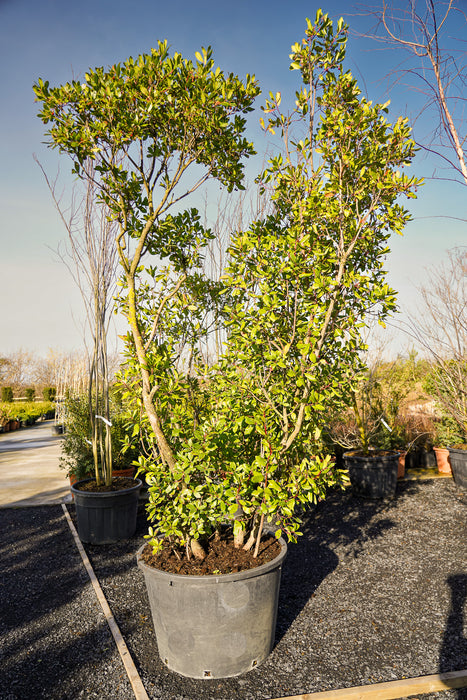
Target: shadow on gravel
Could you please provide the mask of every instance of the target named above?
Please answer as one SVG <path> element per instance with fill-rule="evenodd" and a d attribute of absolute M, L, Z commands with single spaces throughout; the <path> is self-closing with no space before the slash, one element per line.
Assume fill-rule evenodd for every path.
<path fill-rule="evenodd" d="M 345 551 L 345 557 L 356 558 L 362 553 L 366 542 L 378 539 L 396 525 L 390 513 L 398 507 L 398 499 L 416 492 L 417 488 L 415 482 L 399 483 L 396 498 L 386 501 L 369 500 L 354 496 L 350 488 L 344 492 L 338 490 L 328 495 L 325 501 L 319 503 L 305 514 L 302 531 L 303 535 L 296 544 L 289 546 L 288 555 L 283 567 L 275 643 L 278 644 L 323 581 L 338 565 L 340 560 L 334 550 L 338 546 Z"/>
<path fill-rule="evenodd" d="M 440 653 L 439 668 L 440 673 L 451 671 L 454 669 L 459 670 L 467 669 L 467 638 L 464 633 L 464 627 L 465 623 L 463 610 L 467 600 L 467 574 L 458 574 L 450 576 L 446 581 L 450 588 L 451 598 L 450 608 Z M 467 700 L 467 688 L 462 688 L 457 690 L 457 696 L 458 700 Z"/>
<path fill-rule="evenodd" d="M 33 698 L 71 698 L 80 686 L 86 689 L 88 672 L 115 652 L 107 625 L 100 615 L 89 587 L 87 575 L 83 568 L 60 507 L 49 506 L 40 508 L 0 509 L 0 559 L 2 563 L 0 581 L 1 612 L 0 617 L 0 697 L 12 699 Z M 93 683 L 92 674 L 89 674 L 89 685 Z"/>

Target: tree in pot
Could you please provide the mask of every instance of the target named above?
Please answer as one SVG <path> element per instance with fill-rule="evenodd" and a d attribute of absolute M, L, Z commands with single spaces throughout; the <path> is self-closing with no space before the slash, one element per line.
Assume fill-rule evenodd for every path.
<path fill-rule="evenodd" d="M 80 291 L 85 307 L 92 344 L 88 357 L 87 380 L 87 397 L 84 404 L 82 396 L 68 396 L 66 401 L 69 414 L 69 431 L 63 446 L 64 462 L 71 477 L 79 477 L 76 481 L 72 478 L 71 488 L 76 508 L 78 534 L 83 541 L 98 544 L 113 542 L 130 537 L 136 529 L 138 498 L 141 481 L 130 478 L 113 478 L 114 461 L 112 432 L 115 432 L 111 414 L 109 357 L 108 352 L 108 334 L 110 318 L 113 311 L 117 268 L 116 225 L 106 204 L 97 200 L 96 167 L 94 160 L 88 158 L 84 170 L 84 193 L 77 208 L 73 199 L 70 213 L 66 214 L 42 166 L 42 170 L 68 235 L 68 249 L 61 257 L 71 272 Z M 87 458 L 90 451 L 91 465 Z"/>
<path fill-rule="evenodd" d="M 293 67 L 301 69 L 305 85 L 294 113 L 287 118 L 278 112 L 280 96 L 273 96 L 265 108 L 271 116 L 267 129 L 280 128 L 286 143 L 285 154 L 272 160 L 263 180 L 272 186 L 275 209 L 271 215 L 233 236 L 220 313 L 224 319 L 227 335 L 226 349 L 218 364 L 199 378 L 168 371 L 154 360 L 151 369 L 166 389 L 159 399 L 168 437 L 177 457 L 177 469 L 169 472 L 160 460 L 143 460 L 150 484 L 149 512 L 153 522 L 151 543 L 156 552 L 171 541 L 181 560 L 184 552 L 175 545 L 185 542 L 187 555 L 205 557 L 205 553 L 188 545 L 194 541 L 206 544 L 230 518 L 236 547 L 258 554 L 265 522 L 274 526 L 275 534 L 293 541 L 299 532 L 301 508 L 325 496 L 326 487 L 344 483 L 345 475 L 334 467 L 322 444 L 323 412 L 327 405 L 341 407 L 360 367 L 359 351 L 364 346 L 358 328 L 373 305 L 382 319 L 394 306 L 394 293 L 385 285 L 381 262 L 391 227 L 399 231 L 409 215 L 394 202 L 400 193 L 410 194 L 417 181 L 395 174 L 392 169 L 410 161 L 415 149 L 404 120 L 391 127 L 382 118 L 383 107 L 373 107 L 360 97 L 354 80 L 342 70 L 346 28 L 340 21 L 335 35 L 330 20 L 319 12 L 315 25 L 308 23 L 306 43 L 293 47 Z M 189 650 L 183 645 L 179 659 L 164 636 L 160 651 L 171 667 L 202 677 L 204 668 L 211 675 L 221 672 L 212 657 L 212 648 L 201 644 L 199 630 L 209 624 L 191 602 L 196 619 Z M 178 302 L 178 316 L 172 306 L 161 326 L 166 334 L 158 339 L 172 359 L 180 355 L 178 328 L 188 328 L 183 299 L 201 314 L 200 293 L 192 294 L 185 288 Z M 288 141 L 291 124 L 299 121 L 306 129 L 306 138 L 295 147 Z M 234 654 L 239 669 L 246 670 L 262 656 Z M 209 626 L 213 648 L 222 649 L 221 635 Z M 245 641 L 244 632 L 236 631 L 239 649 Z M 153 583 L 157 601 L 163 599 L 158 584 Z M 173 638 L 182 638 L 181 622 Z M 189 666 L 198 651 L 196 670 Z M 199 328 L 199 319 L 192 315 L 193 326 Z M 221 593 L 218 608 L 225 613 Z M 317 150 L 322 159 L 313 164 Z M 220 619 L 215 620 L 218 630 L 223 629 Z M 324 62 L 327 78 L 322 81 Z M 162 604 L 156 613 L 160 620 Z"/>
<path fill-rule="evenodd" d="M 109 209 L 118 227 L 115 238 L 118 252 L 122 281 L 121 307 L 129 322 L 131 342 L 141 380 L 141 399 L 153 436 L 158 457 L 169 475 L 177 469 L 177 459 L 164 431 L 159 405 L 165 386 L 150 368 L 152 360 L 171 377 L 165 346 L 156 343 L 164 313 L 180 293 L 182 285 L 196 287 L 199 251 L 211 234 L 202 228 L 197 210 L 180 211 L 180 202 L 210 179 L 215 178 L 230 191 L 242 187 L 243 170 L 242 159 L 254 153 L 253 147 L 244 137 L 245 119 L 259 90 L 253 77 L 247 76 L 244 81 L 233 75 L 226 75 L 214 66 L 210 48 L 197 53 L 195 62 L 185 60 L 177 53 L 171 56 L 164 41 L 150 53 L 108 68 L 89 71 L 83 84 L 77 81 L 54 89 L 40 79 L 33 89 L 43 105 L 40 117 L 51 126 L 48 133 L 52 144 L 73 157 L 75 172 L 83 178 L 91 177 L 99 198 Z M 165 290 L 152 317 L 149 335 L 143 336 L 144 321 L 150 311 L 144 307 L 144 290 L 148 280 L 140 266 L 148 253 L 166 277 Z M 92 173 L 89 166 L 93 158 L 98 161 Z M 196 550 L 197 539 L 188 543 Z M 194 178 L 187 179 L 191 170 Z"/>
<path fill-rule="evenodd" d="M 349 384 L 347 366 L 358 367 L 361 341 L 358 327 L 372 306 L 378 306 L 381 317 L 395 305 L 392 291 L 385 284 L 382 263 L 390 230 L 400 230 L 409 214 L 395 202 L 399 194 L 411 195 L 417 181 L 393 171 L 412 159 L 414 148 L 404 119 L 391 126 L 384 120 L 384 108 L 363 100 L 352 76 L 342 70 L 347 28 L 341 20 L 335 33 L 330 20 L 319 11 L 315 25 L 308 21 L 305 42 L 294 46 L 292 68 L 302 71 L 303 83 L 293 115 L 279 114 L 280 95 L 272 96 L 266 106 L 269 132 L 279 127 L 286 142 L 285 154 L 274 158 L 264 176 L 264 184 L 272 187 L 276 211 L 233 238 L 223 296 L 199 271 L 200 253 L 210 233 L 202 230 L 196 210 L 168 215 L 182 173 L 196 161 L 230 188 L 241 186 L 240 158 L 253 150 L 241 136 L 245 121 L 238 115 L 249 110 L 258 89 L 252 78 L 243 83 L 214 70 L 209 50 L 198 54 L 196 66 L 177 55 L 169 59 L 165 45 L 141 60 L 89 75 L 86 89 L 76 85 L 77 100 L 84 103 L 68 123 L 56 124 L 55 142 L 76 156 L 79 171 L 84 155 L 99 147 L 108 152 L 108 164 L 102 170 L 102 191 L 121 226 L 120 257 L 126 291 L 123 308 L 129 320 L 127 383 L 137 386 L 145 424 L 154 434 L 155 456 L 144 463 L 150 484 L 151 546 L 161 567 L 161 552 L 172 553 L 179 566 L 184 556 L 197 566 L 208 561 L 207 546 L 219 541 L 223 525 L 230 522 L 237 551 L 258 555 L 265 542 L 262 525 L 269 519 L 278 537 L 284 532 L 293 542 L 299 532 L 300 508 L 323 497 L 327 487 L 345 482 L 345 474 L 335 469 L 321 441 L 323 402 L 340 403 Z M 177 602 L 162 596 L 181 587 L 183 576 L 161 572 L 158 583 L 148 578 L 148 589 L 169 613 L 158 631 L 159 652 L 168 665 L 182 673 L 199 676 L 235 675 L 252 667 L 267 655 L 273 640 L 278 578 L 285 545 L 280 545 L 266 607 L 263 603 L 265 592 L 228 578 L 236 574 L 212 571 L 205 581 L 220 586 L 210 606 L 182 592 Z M 173 365 L 183 357 L 175 327 L 200 335 L 199 315 L 223 318 L 228 334 L 227 349 L 215 367 L 196 376 Z M 123 147 L 129 156 L 135 138 L 141 149 L 128 168 L 114 166 L 110 156 Z M 143 252 L 157 254 L 161 266 L 146 267 L 146 286 L 134 284 L 141 271 Z M 67 96 L 56 94 L 42 115 L 56 122 Z M 102 113 L 94 127 L 92 109 L 112 110 L 112 129 L 102 133 Z M 302 141 L 290 142 L 292 121 L 298 120 L 306 132 Z M 162 284 L 154 303 L 147 302 L 151 278 Z M 211 625 L 210 615 L 242 626 L 227 631 L 223 624 Z M 163 186 L 159 204 L 152 200 L 157 178 Z M 269 616 L 268 623 L 252 623 L 255 606 L 261 607 L 257 619 Z M 40 85 L 39 96 L 49 97 L 48 86 Z M 147 154 L 150 169 L 142 167 Z M 183 621 L 174 614 L 182 608 Z M 179 324 L 189 317 L 190 326 Z"/>

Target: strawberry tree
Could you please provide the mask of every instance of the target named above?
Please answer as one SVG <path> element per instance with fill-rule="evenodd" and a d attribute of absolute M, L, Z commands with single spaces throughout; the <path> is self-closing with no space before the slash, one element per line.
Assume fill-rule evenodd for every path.
<path fill-rule="evenodd" d="M 335 27 L 328 16 L 319 11 L 313 24 L 308 20 L 304 39 L 292 47 L 291 68 L 301 75 L 301 86 L 295 94 L 295 106 L 289 114 L 281 111 L 281 94 L 269 95 L 261 122 L 265 130 L 282 137 L 282 147 L 260 179 L 271 190 L 274 207 L 271 214 L 232 236 L 229 264 L 223 281 L 227 300 L 224 310 L 228 337 L 223 357 L 212 371 L 206 413 L 194 432 L 186 436 L 179 455 L 177 480 L 165 481 L 153 498 L 153 514 L 159 518 L 155 532 L 196 539 L 210 532 L 218 519 L 233 518 L 236 545 L 256 549 L 266 520 L 275 525 L 276 535 L 286 534 L 293 541 L 299 533 L 302 507 L 324 497 L 327 487 L 345 482 L 346 474 L 336 469 L 322 442 L 326 413 L 349 404 L 362 368 L 361 356 L 365 346 L 361 332 L 371 315 L 381 322 L 396 309 L 396 293 L 387 285 L 384 264 L 391 232 L 401 233 L 410 216 L 399 198 L 414 196 L 420 181 L 405 172 L 416 151 L 407 119 L 387 120 L 388 104 L 374 104 L 363 96 L 353 76 L 344 67 L 348 27 L 340 19 Z M 161 483 L 160 466 L 153 465 L 155 479 Z"/>

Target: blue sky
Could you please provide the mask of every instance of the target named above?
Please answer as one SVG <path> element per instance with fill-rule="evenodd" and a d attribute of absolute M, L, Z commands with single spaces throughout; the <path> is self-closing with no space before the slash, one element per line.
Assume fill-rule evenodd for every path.
<path fill-rule="evenodd" d="M 201 0 L 195 3 L 187 0 L 136 0 L 130 3 L 119 0 L 0 0 L 0 74 L 2 95 L 0 101 L 0 296 L 2 303 L 0 330 L 0 353 L 11 353 L 20 347 L 45 355 L 49 347 L 67 351 L 82 347 L 82 301 L 68 271 L 54 252 L 66 236 L 34 157 L 36 153 L 52 180 L 60 169 L 63 185 L 71 188 L 70 161 L 44 146 L 44 128 L 36 114 L 32 84 L 40 77 L 54 85 L 82 76 L 89 67 L 108 65 L 148 51 L 160 39 L 167 39 L 172 48 L 190 59 L 201 46 L 212 45 L 216 64 L 243 77 L 247 72 L 256 74 L 264 95 L 258 99 L 258 110 L 249 117 L 248 134 L 256 143 L 259 154 L 248 170 L 251 179 L 260 168 L 267 144 L 259 129 L 260 105 L 269 91 L 290 94 L 296 87 L 297 73 L 289 71 L 290 45 L 303 37 L 306 17 L 314 18 L 318 6 L 337 19 L 342 13 L 355 32 L 363 33 L 371 23 L 366 17 L 350 16 L 354 10 L 350 2 L 262 2 Z M 388 260 L 389 280 L 398 291 L 402 308 L 414 307 L 417 287 L 426 279 L 426 269 L 445 257 L 448 249 L 465 243 L 466 223 L 455 219 L 467 218 L 466 189 L 451 182 L 428 181 L 410 207 L 415 220 L 409 224 L 403 238 L 393 236 Z M 384 76 L 399 65 L 403 55 L 361 38 L 349 38 L 347 67 L 354 73 L 367 97 L 377 102 L 392 98 L 391 116 L 417 114 L 418 95 L 399 87 L 388 92 Z M 435 161 L 420 155 L 413 170 L 420 176 L 431 176 Z M 392 341 L 395 349 L 404 349 L 410 341 L 399 335 Z M 426 134 L 434 125 L 427 119 L 418 125 Z"/>

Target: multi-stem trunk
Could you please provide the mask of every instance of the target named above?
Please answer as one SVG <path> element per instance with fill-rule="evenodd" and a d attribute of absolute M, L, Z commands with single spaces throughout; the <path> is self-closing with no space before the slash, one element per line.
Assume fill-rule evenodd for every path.
<path fill-rule="evenodd" d="M 171 471 L 174 470 L 176 461 L 173 451 L 167 440 L 162 428 L 160 419 L 154 403 L 154 395 L 157 387 L 151 386 L 151 380 L 148 365 L 147 353 L 145 347 L 143 337 L 138 322 L 137 315 L 135 281 L 130 272 L 127 276 L 128 302 L 128 321 L 131 329 L 142 380 L 142 397 L 145 410 L 155 436 L 161 458 Z"/>

